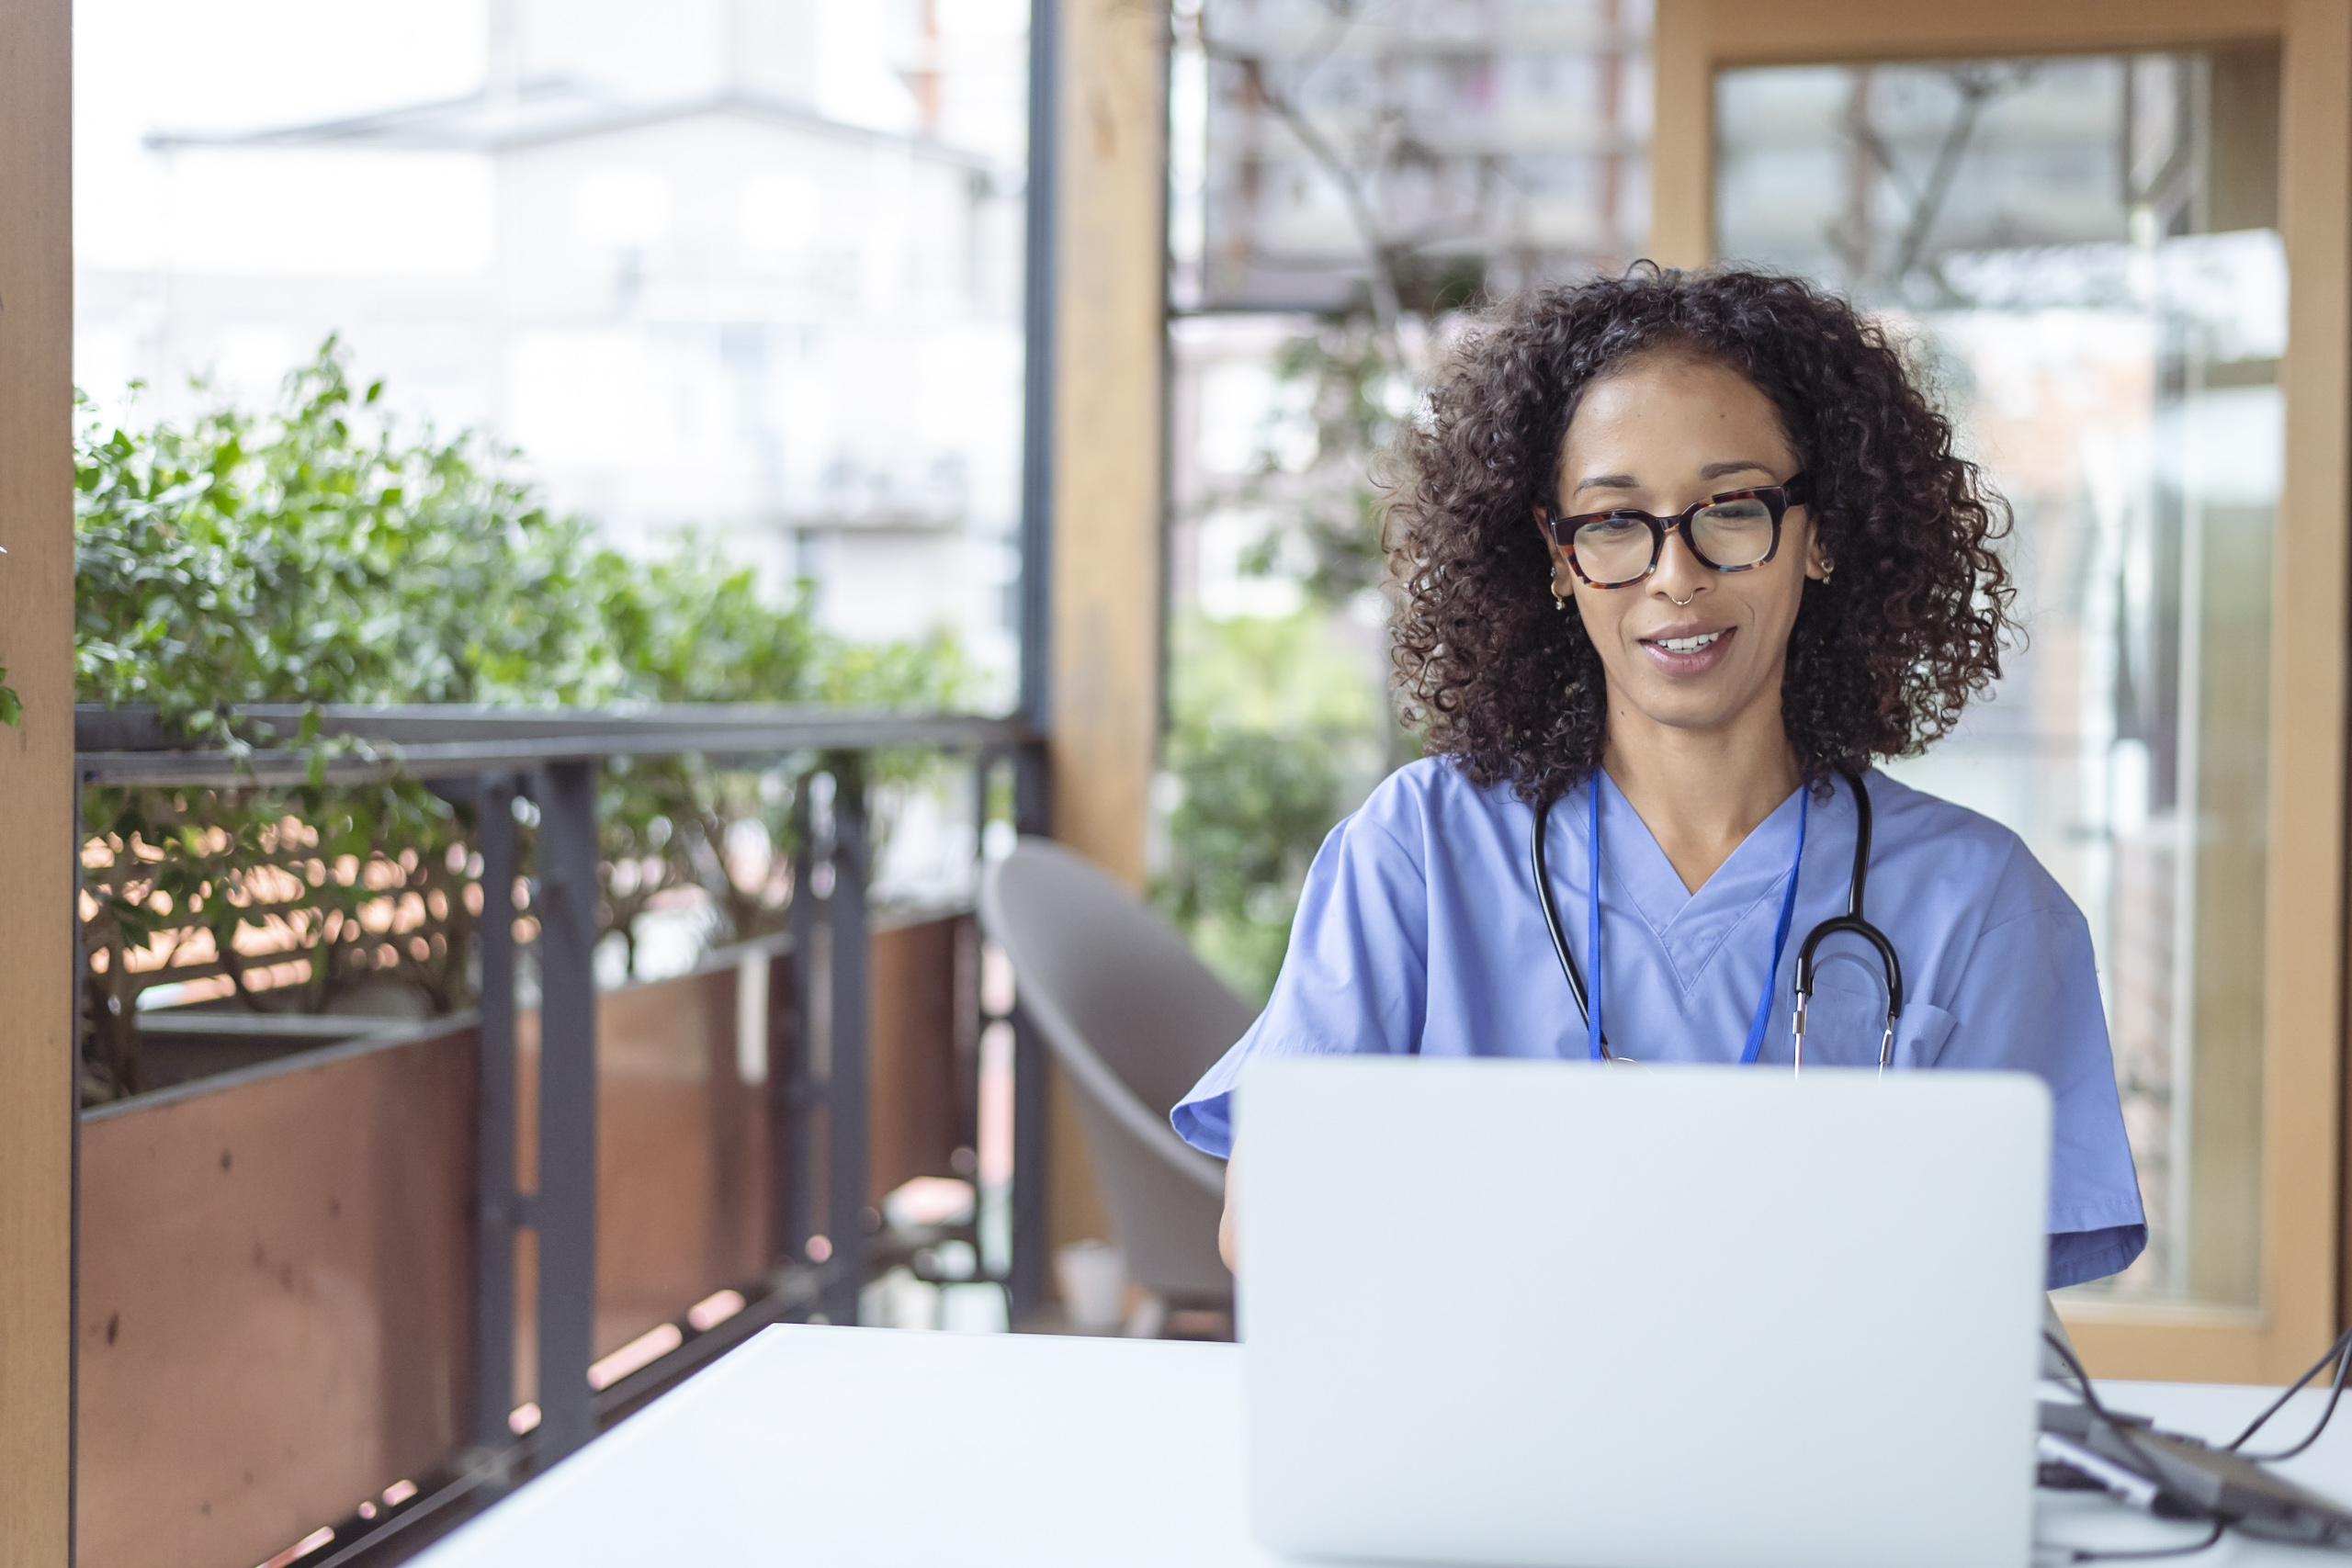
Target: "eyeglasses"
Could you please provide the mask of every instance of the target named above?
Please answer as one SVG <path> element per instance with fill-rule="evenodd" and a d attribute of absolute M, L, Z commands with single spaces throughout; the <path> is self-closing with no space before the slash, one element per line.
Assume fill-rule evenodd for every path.
<path fill-rule="evenodd" d="M 1661 560 L 1668 531 L 1677 531 L 1700 564 L 1724 574 L 1749 570 L 1770 561 L 1777 552 L 1781 522 L 1789 507 L 1805 504 L 1809 498 L 1806 477 L 1801 473 L 1779 484 L 1719 493 L 1668 518 L 1630 508 L 1559 518 L 1546 512 L 1541 523 L 1551 538 L 1565 550 L 1577 575 L 1590 587 L 1611 589 L 1632 585 L 1654 572 Z"/>

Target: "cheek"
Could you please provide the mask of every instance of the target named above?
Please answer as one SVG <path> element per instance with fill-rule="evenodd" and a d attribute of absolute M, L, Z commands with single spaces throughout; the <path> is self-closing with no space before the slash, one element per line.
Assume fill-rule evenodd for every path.
<path fill-rule="evenodd" d="M 1746 617 L 1754 625 L 1771 629 L 1774 645 L 1784 649 L 1788 634 L 1792 631 L 1801 606 L 1806 578 L 1794 560 L 1791 562 L 1792 570 L 1775 572 L 1770 581 L 1750 585 L 1744 594 Z"/>
<path fill-rule="evenodd" d="M 1572 611 L 1579 619 L 1589 638 L 1605 651 L 1613 642 L 1612 630 L 1623 618 L 1623 607 L 1612 594 L 1578 583 L 1574 587 Z"/>

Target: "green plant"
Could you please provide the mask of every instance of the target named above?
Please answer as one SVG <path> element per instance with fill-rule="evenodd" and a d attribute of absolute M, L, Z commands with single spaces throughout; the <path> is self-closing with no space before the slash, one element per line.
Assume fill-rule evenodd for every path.
<path fill-rule="evenodd" d="M 381 414 L 381 383 L 356 389 L 332 338 L 266 416 L 220 405 L 186 424 L 106 425 L 85 412 L 77 448 L 77 688 L 82 702 L 155 705 L 169 733 L 237 755 L 262 745 L 308 750 L 311 776 L 293 787 L 85 790 L 85 1093 L 98 1099 L 139 1089 L 138 997 L 158 984 L 210 980 L 254 1010 L 325 1011 L 360 987 L 391 984 L 443 1012 L 469 1001 L 469 945 L 481 899 L 470 816 L 409 779 L 331 786 L 326 764 L 352 744 L 321 738 L 314 713 L 284 735 L 232 716 L 238 704 L 450 702 L 512 705 L 829 700 L 946 705 L 967 684 L 952 642 L 863 650 L 819 632 L 800 598 L 774 605 L 707 541 L 690 539 L 670 558 L 639 563 L 595 547 L 579 521 L 551 515 L 482 442 L 409 434 Z M 647 904 L 669 888 L 702 887 L 725 934 L 751 935 L 779 923 L 786 889 L 774 869 L 746 867 L 735 827 L 749 818 L 785 848 L 790 781 L 714 769 L 696 757 L 616 762 L 603 779 L 604 924 L 628 940 Z M 926 764 L 909 757 L 893 764 L 906 777 Z"/>
<path fill-rule="evenodd" d="M 1304 608 L 1284 621 L 1195 619 L 1179 625 L 1170 641 L 1169 726 L 1161 756 L 1170 806 L 1164 819 L 1168 870 L 1156 881 L 1155 898 L 1206 962 L 1244 994 L 1262 1000 L 1278 973 L 1304 874 L 1325 835 L 1382 774 L 1414 754 L 1413 739 L 1396 729 L 1383 689 L 1380 634 L 1364 626 L 1384 581 L 1380 496 L 1372 466 L 1408 406 L 1412 382 L 1395 337 L 1365 310 L 1325 318 L 1281 346 L 1272 368 L 1312 428 L 1311 449 L 1269 427 L 1252 470 L 1203 496 L 1199 513 L 1228 508 L 1273 519 L 1242 560 L 1243 570 L 1269 574 L 1283 561 L 1303 561 Z"/>
<path fill-rule="evenodd" d="M 1204 961 L 1243 995 L 1262 1002 L 1280 966 L 1296 900 L 1309 863 L 1328 831 L 1384 771 L 1384 705 L 1358 659 L 1334 642 L 1327 616 L 1311 608 L 1285 619 L 1189 620 L 1177 628 L 1171 660 L 1177 670 L 1163 760 L 1175 795 L 1167 814 L 1168 864 L 1153 886 L 1156 905 L 1187 934 Z"/>

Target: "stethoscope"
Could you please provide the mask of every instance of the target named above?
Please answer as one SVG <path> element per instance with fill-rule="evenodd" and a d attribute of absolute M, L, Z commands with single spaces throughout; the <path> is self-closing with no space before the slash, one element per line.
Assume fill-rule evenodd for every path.
<path fill-rule="evenodd" d="M 1838 770 L 1851 788 L 1858 809 L 1848 913 L 1815 924 L 1800 945 L 1794 973 L 1793 1069 L 1801 1072 L 1808 1004 L 1814 989 L 1815 956 L 1819 945 L 1829 937 L 1847 932 L 1870 943 L 1882 958 L 1888 1005 L 1878 1065 L 1881 1075 L 1889 1067 L 1903 1004 L 1903 986 L 1899 958 L 1888 937 L 1863 916 L 1872 825 L 1871 805 L 1862 779 L 1851 769 Z M 1547 874 L 1545 839 L 1551 801 L 1548 796 L 1535 805 L 1531 846 L 1533 882 L 1549 934 L 1574 999 L 1590 1024 L 1591 1011 L 1584 981 L 1565 937 Z M 1596 1032 L 1600 1055 L 1613 1064 L 1633 1060 L 1612 1055 L 1604 1036 Z M 1792 867 L 1789 897 L 1792 904 L 1796 869 Z M 1589 784 L 1597 793 L 1601 784 L 1596 773 Z M 1596 810 L 1595 858 L 1599 855 Z"/>

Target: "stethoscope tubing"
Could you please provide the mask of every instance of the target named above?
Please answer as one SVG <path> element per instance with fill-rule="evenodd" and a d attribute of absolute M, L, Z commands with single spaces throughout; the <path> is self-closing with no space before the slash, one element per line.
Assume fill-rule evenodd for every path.
<path fill-rule="evenodd" d="M 1888 1005 L 1878 1065 L 1882 1074 L 1889 1066 L 1905 1001 L 1900 958 L 1889 938 L 1865 917 L 1864 908 L 1872 831 L 1872 807 L 1863 780 L 1854 769 L 1838 769 L 1852 791 L 1858 811 L 1848 912 L 1815 925 L 1799 946 L 1792 986 L 1794 1002 L 1792 1026 L 1793 1069 L 1801 1072 L 1807 1008 L 1814 992 L 1815 952 L 1826 939 L 1848 933 L 1870 944 L 1882 959 Z M 1546 841 L 1551 796 L 1535 803 L 1531 844 L 1531 867 L 1537 897 L 1555 954 L 1579 1011 L 1589 1021 L 1590 1011 L 1586 983 L 1565 936 L 1548 876 Z M 1603 1059 L 1619 1060 L 1610 1050 L 1604 1032 L 1600 1043 Z M 1589 787 L 1600 787 L 1597 774 Z"/>

